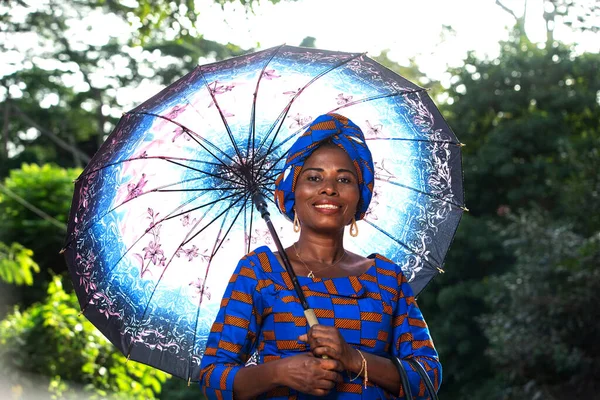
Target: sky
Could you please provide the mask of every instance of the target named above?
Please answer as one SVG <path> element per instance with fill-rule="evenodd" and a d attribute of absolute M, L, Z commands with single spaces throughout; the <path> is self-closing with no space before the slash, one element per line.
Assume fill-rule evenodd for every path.
<path fill-rule="evenodd" d="M 495 4 L 495 0 L 302 0 L 296 2 L 273 4 L 264 1 L 255 11 L 256 15 L 247 19 L 240 5 L 229 5 L 224 13 L 210 0 L 196 0 L 202 11 L 199 26 L 206 38 L 218 41 L 229 41 L 243 47 L 255 47 L 258 43 L 263 49 L 281 44 L 298 45 L 306 35 L 315 37 L 317 47 L 326 49 L 359 52 L 377 56 L 381 50 L 390 50 L 389 57 L 401 63 L 411 57 L 415 57 L 422 71 L 432 78 L 440 80 L 449 66 L 460 65 L 467 52 L 473 50 L 479 55 L 493 57 L 498 54 L 499 47 L 498 42 L 508 37 L 508 28 L 514 26 L 514 18 Z M 531 40 L 545 42 L 545 27 L 543 17 L 543 0 L 528 0 L 526 31 Z M 599 51 L 600 36 L 596 34 L 575 35 L 563 27 L 557 27 L 556 38 L 568 42 L 579 42 L 581 51 Z M 520 16 L 523 10 L 524 0 L 503 0 L 504 4 L 513 9 Z M 452 26 L 453 33 L 443 33 L 443 26 Z M 597 0 L 577 0 L 581 3 L 592 2 Z M 221 22 L 224 16 L 227 23 Z"/>
<path fill-rule="evenodd" d="M 254 9 L 254 14 L 246 12 L 240 1 L 227 4 L 224 10 L 212 0 L 195 0 L 199 16 L 196 30 L 207 39 L 223 43 L 229 42 L 245 48 L 266 48 L 284 44 L 299 45 L 306 36 L 316 37 L 316 45 L 320 48 L 353 52 L 365 52 L 374 57 L 384 50 L 389 50 L 388 57 L 402 64 L 413 56 L 422 71 L 431 78 L 445 82 L 447 66 L 459 66 L 470 49 L 481 57 L 498 55 L 499 41 L 508 38 L 508 29 L 514 25 L 514 19 L 491 0 L 300 0 L 292 2 L 283 0 L 276 4 L 263 0 Z M 123 39 L 132 35 L 132 28 L 115 16 L 110 16 L 99 14 L 71 20 L 69 36 L 73 39 L 71 46 L 77 49 L 77 40 L 102 45 L 111 36 Z M 544 0 L 528 0 L 526 33 L 534 41 L 545 42 L 545 28 L 542 16 Z M 600 51 L 600 35 L 590 32 L 576 35 L 560 24 L 555 32 L 556 39 L 569 43 L 579 43 L 579 51 Z M 502 3 L 514 10 L 517 15 L 522 15 L 524 0 L 502 0 Z M 15 17 L 20 8 L 9 9 L 0 5 L 0 14 L 5 9 Z M 28 42 L 34 47 L 36 41 L 20 39 L 20 48 Z M 576 0 L 578 4 L 594 3 L 598 0 Z M 123 4 L 136 5 L 135 0 L 120 0 Z M 0 59 L 0 75 L 7 70 Z M 14 60 L 15 54 L 6 54 L 2 58 Z M 49 0 L 35 0 L 43 4 Z"/>

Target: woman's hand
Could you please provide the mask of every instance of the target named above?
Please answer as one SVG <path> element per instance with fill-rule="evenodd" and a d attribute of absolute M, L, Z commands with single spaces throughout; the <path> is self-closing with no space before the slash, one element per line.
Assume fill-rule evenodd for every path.
<path fill-rule="evenodd" d="M 302 341 L 308 342 L 312 354 L 316 357 L 320 357 L 324 356 L 338 361 L 342 364 L 342 368 L 348 371 L 357 372 L 361 369 L 362 359 L 356 350 L 347 344 L 337 328 L 323 325 L 315 325 L 310 328 L 308 334 L 301 335 L 298 339 Z"/>
<path fill-rule="evenodd" d="M 340 372 L 343 371 L 341 363 L 334 359 L 323 359 L 314 357 L 311 353 L 304 353 L 299 355 L 285 358 L 280 360 L 281 363 L 277 370 L 280 374 L 279 382 L 283 385 L 304 393 L 316 396 L 323 396 L 329 393 L 335 386 L 339 382 L 343 381 Z"/>

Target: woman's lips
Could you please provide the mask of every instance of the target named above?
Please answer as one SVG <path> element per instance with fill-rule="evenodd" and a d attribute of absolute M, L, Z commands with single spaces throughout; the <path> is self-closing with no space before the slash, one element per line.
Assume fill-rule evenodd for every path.
<path fill-rule="evenodd" d="M 318 212 L 326 214 L 333 214 L 338 212 L 341 210 L 342 206 L 336 203 L 328 202 L 319 202 L 314 204 L 313 205 L 313 206 Z"/>

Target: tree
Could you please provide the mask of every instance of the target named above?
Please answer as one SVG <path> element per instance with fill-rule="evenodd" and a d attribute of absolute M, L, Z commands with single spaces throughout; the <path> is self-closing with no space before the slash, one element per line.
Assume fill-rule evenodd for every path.
<path fill-rule="evenodd" d="M 492 225 L 505 226 L 508 222 L 504 217 L 513 210 L 526 209 L 536 206 L 546 210 L 550 219 L 570 224 L 570 231 L 584 238 L 591 238 L 599 229 L 598 216 L 588 210 L 599 208 L 598 171 L 600 164 L 597 148 L 600 138 L 600 105 L 596 99 L 600 87 L 600 57 L 596 54 L 575 55 L 569 46 L 558 44 L 546 49 L 532 43 L 519 31 L 514 31 L 508 41 L 501 43 L 500 55 L 495 59 L 480 59 L 469 53 L 462 67 L 449 70 L 452 75 L 448 104 L 443 107 L 444 115 L 463 143 L 463 156 L 466 206 L 472 211 L 464 217 L 446 262 L 446 272 L 427 288 L 420 298 L 419 303 L 430 325 L 445 368 L 441 395 L 450 398 L 502 398 L 506 376 L 497 369 L 498 361 L 488 349 L 492 338 L 482 325 L 478 324 L 479 318 L 493 311 L 494 304 L 484 301 L 484 294 L 501 288 L 490 285 L 491 277 L 510 271 L 518 260 L 511 247 L 502 246 L 502 239 Z M 510 350 L 510 342 L 503 342 L 505 352 Z M 555 375 L 556 382 L 560 382 L 565 376 Z"/>
<path fill-rule="evenodd" d="M 28 393 L 41 387 L 36 382 L 40 380 L 48 385 L 48 391 L 55 398 L 67 398 L 78 399 L 84 397 L 134 399 L 153 399 L 160 393 L 161 385 L 167 378 L 166 374 L 155 369 L 135 362 L 128 362 L 100 332 L 85 318 L 78 316 L 78 303 L 75 295 L 65 292 L 60 278 L 55 277 L 49 285 L 47 298 L 41 303 L 37 303 L 22 312 L 17 309 L 13 313 L 0 323 L 0 367 L 3 377 L 13 384 L 13 390 L 21 390 L 25 398 L 29 398 Z M 37 379 L 32 380 L 32 373 Z"/>
<path fill-rule="evenodd" d="M 25 285 L 33 285 L 33 274 L 39 272 L 39 267 L 36 262 L 32 259 L 33 252 L 30 250 L 15 242 L 8 246 L 0 241 L 0 279 L 8 284 Z"/>
<path fill-rule="evenodd" d="M 509 217 L 511 223 L 500 231 L 505 243 L 516 254 L 516 262 L 513 271 L 491 279 L 488 300 L 492 312 L 480 318 L 490 343 L 489 351 L 495 365 L 503 374 L 507 384 L 505 394 L 507 399 L 542 398 L 564 399 L 573 398 L 594 398 L 600 388 L 600 350 L 596 338 L 600 336 L 600 309 L 589 305 L 600 303 L 600 271 L 597 267 L 600 262 L 600 228 L 595 235 L 586 238 L 573 232 L 563 221 L 554 221 L 543 211 L 537 209 Z"/>
<path fill-rule="evenodd" d="M 157 87 L 184 75 L 197 65 L 201 57 L 210 60 L 241 54 L 243 50 L 232 44 L 225 45 L 204 39 L 200 29 L 194 26 L 199 11 L 191 0 L 121 2 L 110 0 L 95 1 L 91 0 L 32 2 L 27 0 L 15 2 L 10 6 L 0 4 L 0 28 L 3 38 L 0 42 L 0 50 L 5 55 L 5 75 L 0 77 L 0 126 L 2 138 L 0 149 L 0 177 L 23 162 L 38 163 L 54 162 L 63 167 L 84 166 L 113 128 L 123 111 L 133 107 L 131 89 L 143 84 L 153 83 Z M 250 12 L 256 0 L 218 0 L 218 4 L 242 3 Z M 113 27 L 111 31 L 101 30 L 106 25 Z"/>

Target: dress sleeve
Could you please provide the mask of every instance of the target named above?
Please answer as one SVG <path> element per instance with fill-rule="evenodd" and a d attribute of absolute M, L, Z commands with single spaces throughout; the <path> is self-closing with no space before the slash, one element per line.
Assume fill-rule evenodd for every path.
<path fill-rule="evenodd" d="M 442 370 L 438 355 L 430 335 L 429 330 L 421 312 L 415 300 L 413 292 L 404 275 L 400 272 L 398 276 L 398 293 L 396 297 L 397 302 L 393 322 L 394 355 L 401 360 L 409 380 L 414 399 L 430 399 L 425 384 L 416 370 L 404 359 L 412 358 L 421 364 L 428 375 L 437 393 L 442 379 Z M 405 398 L 404 389 L 401 388 L 399 398 Z"/>
<path fill-rule="evenodd" d="M 260 318 L 262 314 L 262 303 L 257 291 L 257 280 L 255 270 L 247 255 L 240 261 L 229 282 L 222 300 L 220 309 L 213 325 L 207 341 L 206 350 L 201 362 L 200 384 L 205 395 L 208 399 L 233 399 L 233 385 L 236 374 L 245 364 L 254 348 L 256 337 L 260 329 Z"/>

